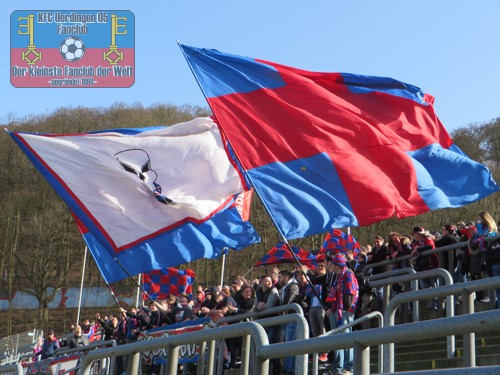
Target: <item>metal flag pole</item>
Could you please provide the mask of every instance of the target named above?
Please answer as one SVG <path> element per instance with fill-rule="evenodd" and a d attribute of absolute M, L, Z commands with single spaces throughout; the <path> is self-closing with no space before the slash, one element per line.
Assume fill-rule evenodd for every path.
<path fill-rule="evenodd" d="M 138 286 L 141 285 L 142 279 L 142 274 L 141 272 L 138 276 L 137 285 L 138 285 L 137 289 L 136 300 L 136 308 L 140 307 L 139 306 L 140 296 L 141 292 L 141 288 Z"/>
<path fill-rule="evenodd" d="M 80 287 L 79 300 L 77 313 L 77 317 L 75 326 L 79 325 L 81 308 L 82 299 L 83 291 L 84 280 L 86 265 L 87 256 L 88 248 L 89 247 L 85 246 L 84 257 L 83 261 L 82 274 Z"/>
<path fill-rule="evenodd" d="M 225 268 L 226 254 L 228 254 L 228 249 L 226 246 L 223 250 L 222 260 L 221 273 L 221 279 L 220 283 L 221 289 L 224 285 L 224 278 Z"/>

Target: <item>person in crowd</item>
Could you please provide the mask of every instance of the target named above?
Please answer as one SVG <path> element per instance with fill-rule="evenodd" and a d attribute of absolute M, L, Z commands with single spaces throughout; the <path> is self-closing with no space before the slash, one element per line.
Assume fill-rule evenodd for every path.
<path fill-rule="evenodd" d="M 241 291 L 242 287 L 244 284 L 242 280 L 239 277 L 234 279 L 231 285 L 231 295 L 234 300 L 235 300 L 237 306 L 242 300 L 242 295 Z"/>
<path fill-rule="evenodd" d="M 84 334 L 81 326 L 77 325 L 74 330 L 72 335 L 68 337 L 67 343 L 69 348 L 75 348 L 89 345 L 90 344 L 90 340 L 88 339 L 87 335 Z"/>
<path fill-rule="evenodd" d="M 496 235 L 498 229 L 495 221 L 489 213 L 485 211 L 478 213 L 478 220 L 475 226 L 476 230 L 473 236 L 469 240 L 470 268 L 469 269 L 471 280 L 478 280 L 482 278 L 482 274 L 486 269 L 487 246 L 484 237 Z M 489 302 L 489 298 L 484 295 L 484 291 L 476 291 L 476 302 Z"/>
<path fill-rule="evenodd" d="M 316 337 L 325 333 L 325 311 L 322 304 L 322 284 L 313 284 L 315 291 L 315 293 L 303 275 L 299 273 L 297 276 L 301 289 L 305 287 L 304 295 L 308 313 L 307 317 L 311 328 L 311 337 Z M 317 261 L 316 269 L 320 268 L 315 274 L 326 274 L 325 264 L 324 260 Z M 321 353 L 319 356 L 319 362 L 327 362 L 328 358 L 327 353 Z"/>
<path fill-rule="evenodd" d="M 161 326 L 167 323 L 164 315 L 160 309 L 158 307 L 156 301 L 149 301 L 149 308 L 148 310 L 144 309 L 146 310 L 149 316 L 149 324 L 147 328 L 148 329 L 153 329 Z"/>
<path fill-rule="evenodd" d="M 279 281 L 278 277 L 279 273 L 280 270 L 276 267 L 274 267 L 270 275 L 274 286 L 279 290 L 280 288 Z"/>
<path fill-rule="evenodd" d="M 92 324 L 89 318 L 83 318 L 81 322 L 81 326 L 82 332 L 89 340 L 89 342 L 95 341 L 94 340 L 94 336 L 96 332 L 96 329 L 95 324 Z"/>
<path fill-rule="evenodd" d="M 192 319 L 194 315 L 190 305 L 189 306 L 189 301 L 187 296 L 182 294 L 179 298 L 179 306 L 173 308 L 172 313 L 174 315 L 175 319 L 175 323 L 179 323 L 187 321 Z"/>
<path fill-rule="evenodd" d="M 117 345 L 121 345 L 126 344 L 127 326 L 127 318 L 126 314 L 121 310 L 118 319 L 118 323 L 113 335 L 114 340 L 116 341 Z M 117 375 L 123 375 L 125 371 L 126 366 L 126 362 L 127 356 L 116 356 Z"/>
<path fill-rule="evenodd" d="M 145 317 L 141 314 L 139 314 L 137 307 L 131 306 L 128 311 L 122 308 L 121 310 L 126 316 L 126 328 L 125 343 L 129 343 L 137 341 L 137 339 L 141 331 L 141 327 L 147 326 L 147 322 L 144 326 L 142 322 L 145 322 Z"/>
<path fill-rule="evenodd" d="M 329 318 L 332 329 L 351 323 L 354 319 L 359 293 L 359 289 L 357 280 L 353 272 L 346 265 L 346 259 L 344 255 L 339 252 L 332 260 L 333 270 L 337 276 L 333 286 L 330 290 L 326 302 L 331 303 L 326 313 Z M 343 374 L 348 374 L 352 373 L 353 365 L 353 348 L 335 351 L 334 358 L 332 365 L 332 369 L 338 373 Z M 351 332 L 352 328 L 348 328 L 345 332 Z"/>
<path fill-rule="evenodd" d="M 492 277 L 500 276 L 500 240 L 498 239 L 489 244 L 488 248 L 487 257 L 487 261 L 486 265 L 488 274 Z M 500 310 L 500 288 L 496 288 L 495 290 L 496 304 L 496 308 Z"/>
<path fill-rule="evenodd" d="M 449 223 L 443 225 L 441 229 L 441 238 L 435 240 L 435 248 L 451 245 L 458 243 L 458 239 L 454 232 L 454 227 Z M 442 268 L 449 270 L 453 274 L 453 278 L 454 282 L 458 282 L 458 275 L 455 271 L 458 266 L 458 260 L 456 256 L 452 256 L 457 252 L 453 250 L 451 251 L 440 252 L 439 256 L 442 260 Z"/>
<path fill-rule="evenodd" d="M 371 250 L 368 254 L 368 263 L 373 264 L 381 262 L 388 258 L 388 251 L 387 247 L 384 243 L 383 237 L 379 236 L 374 236 L 374 245 Z M 391 266 L 389 265 L 384 265 L 373 267 L 372 272 L 373 276 L 390 270 Z"/>
<path fill-rule="evenodd" d="M 262 311 L 276 306 L 280 303 L 278 291 L 273 284 L 271 276 L 263 276 L 260 280 L 260 286 L 257 290 L 253 311 Z M 268 339 L 270 344 L 277 343 L 279 342 L 280 332 L 279 326 L 272 326 L 267 328 Z M 281 362 L 279 358 L 275 358 L 270 360 L 272 368 L 272 375 L 281 375 Z"/>
<path fill-rule="evenodd" d="M 388 252 L 388 259 L 395 260 L 411 253 L 411 243 L 409 239 L 405 237 L 402 237 L 399 233 L 395 232 L 391 232 L 389 235 L 389 239 L 387 248 Z M 408 266 L 408 262 L 397 262 L 392 265 L 392 269 L 399 269 L 404 268 Z"/>
<path fill-rule="evenodd" d="M 198 317 L 203 303 L 205 299 L 205 294 L 203 290 L 198 290 L 195 296 L 195 301 L 192 308 L 194 316 L 197 317 Z"/>
<path fill-rule="evenodd" d="M 254 289 L 249 285 L 243 285 L 239 291 L 241 294 L 241 299 L 237 305 L 228 304 L 228 314 L 230 315 L 243 314 L 249 312 L 251 312 L 255 302 Z M 230 360 L 228 368 L 239 368 L 239 363 L 238 359 L 240 355 L 242 346 L 242 340 L 240 336 L 236 338 L 232 338 L 226 339 L 226 343 L 230 354 Z"/>
<path fill-rule="evenodd" d="M 367 255 L 368 260 L 368 264 L 374 264 L 385 261 L 389 258 L 388 249 L 384 242 L 384 238 L 378 235 L 374 237 L 374 244 L 371 250 Z M 372 267 L 371 274 L 373 275 L 377 275 L 391 270 L 392 266 L 391 264 L 386 264 Z M 382 285 L 377 289 L 377 293 L 383 298 L 384 289 Z"/>
<path fill-rule="evenodd" d="M 383 313 L 383 302 L 382 298 L 378 295 L 376 289 L 371 287 L 366 283 L 362 284 L 359 284 L 359 296 L 357 314 L 357 318 L 364 316 L 372 312 L 379 311 L 377 312 Z M 379 325 L 373 320 L 372 321 L 363 323 L 362 326 L 363 329 L 367 329 L 373 326 L 376 327 Z"/>
<path fill-rule="evenodd" d="M 302 304 L 298 282 L 294 278 L 292 272 L 285 270 L 280 271 L 278 276 L 280 287 L 279 293 L 280 305 L 286 305 L 296 303 L 300 305 Z M 288 342 L 294 341 L 296 337 L 296 323 L 288 323 L 282 326 L 283 341 Z M 295 364 L 295 356 L 285 357 L 283 368 L 283 374 L 294 374 Z"/>
<path fill-rule="evenodd" d="M 237 301 L 236 301 L 231 292 L 231 288 L 229 286 L 225 285 L 223 288 L 222 286 L 221 295 L 227 299 L 227 305 L 236 306 L 237 308 L 238 304 Z M 227 315 L 231 315 L 233 313 L 229 310 L 228 309 Z M 238 293 L 238 296 L 240 296 L 240 293 Z M 238 298 L 241 299 L 241 297 Z"/>
<path fill-rule="evenodd" d="M 110 315 L 105 319 L 101 319 L 100 313 L 96 313 L 95 315 L 96 319 L 99 323 L 103 330 L 104 335 L 103 336 L 104 340 L 111 340 L 113 339 L 113 335 L 118 323 L 118 319 L 112 315 Z"/>
<path fill-rule="evenodd" d="M 366 250 L 364 247 L 360 249 L 357 257 L 357 261 L 354 270 L 357 278 L 360 279 L 364 269 L 368 263 Z M 371 275 L 370 271 L 367 276 Z"/>
<path fill-rule="evenodd" d="M 435 244 L 433 239 L 429 233 L 422 227 L 414 227 L 412 234 L 414 241 L 413 241 L 411 254 L 417 258 L 415 258 L 414 268 L 416 272 L 426 271 L 432 269 L 438 268 L 438 257 L 436 252 L 429 255 L 421 255 L 422 252 L 435 249 Z M 432 278 L 419 279 L 419 288 L 423 289 L 437 286 L 437 277 L 430 277 Z M 435 299 L 428 301 L 428 309 L 438 309 L 438 299 Z"/>
<path fill-rule="evenodd" d="M 204 302 L 201 308 L 200 312 L 200 316 L 205 317 L 209 317 L 214 320 L 216 320 L 222 317 L 226 314 L 228 310 L 227 303 L 227 297 L 221 294 L 218 287 L 212 287 L 210 290 L 211 297 L 210 300 Z"/>
<path fill-rule="evenodd" d="M 55 335 L 55 333 L 53 329 L 49 329 L 41 347 L 40 352 L 40 356 L 41 360 L 43 360 L 52 357 L 55 351 L 60 348 L 60 344 L 58 340 Z"/>

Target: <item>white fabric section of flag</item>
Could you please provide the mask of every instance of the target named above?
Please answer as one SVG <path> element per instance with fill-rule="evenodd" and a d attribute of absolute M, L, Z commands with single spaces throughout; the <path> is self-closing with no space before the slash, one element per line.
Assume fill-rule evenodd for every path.
<path fill-rule="evenodd" d="M 209 118 L 198 118 L 191 121 L 132 135 L 125 135 L 115 132 L 69 135 L 49 135 L 19 134 L 22 139 L 37 153 L 39 157 L 67 187 L 68 193 L 77 198 L 118 248 L 134 242 L 189 218 L 195 221 L 203 221 L 215 211 L 232 195 L 244 191 L 238 172 L 229 161 L 217 125 Z M 161 186 L 161 194 L 172 200 L 174 204 L 165 204 L 158 201 L 153 194 L 155 188 L 153 181 Z"/>

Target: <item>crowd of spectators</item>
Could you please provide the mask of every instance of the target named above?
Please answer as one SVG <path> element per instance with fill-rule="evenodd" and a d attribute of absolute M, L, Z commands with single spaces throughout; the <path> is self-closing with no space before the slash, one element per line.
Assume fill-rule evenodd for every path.
<path fill-rule="evenodd" d="M 98 333 L 106 340 L 114 339 L 119 345 L 136 341 L 142 331 L 205 317 L 216 320 L 222 317 L 269 309 L 276 306 L 297 303 L 302 307 L 310 326 L 310 336 L 315 337 L 337 327 L 344 325 L 369 312 L 382 310 L 382 289 L 372 288 L 365 277 L 411 266 L 417 272 L 441 267 L 451 269 L 455 283 L 479 279 L 484 276 L 500 276 L 500 245 L 497 251 L 495 243 L 487 245 L 484 237 L 496 235 L 497 225 L 488 212 L 481 212 L 476 222 L 445 223 L 438 232 L 431 232 L 422 227 L 414 227 L 411 234 L 406 236 L 395 232 L 389 233 L 386 238 L 378 235 L 374 237 L 373 243 L 360 248 L 357 254 L 352 252 L 328 254 L 318 260 L 314 268 L 289 265 L 253 280 L 240 276 L 236 277 L 230 285 L 206 287 L 199 286 L 193 295 L 170 296 L 166 300 L 150 302 L 146 307 L 122 309 L 118 315 L 102 317 L 97 313 L 93 323 L 86 318 L 63 344 L 72 347 L 87 345 Z M 331 373 L 349 374 L 353 365 L 352 348 L 334 353 L 318 353 L 320 361 L 331 363 Z M 294 323 L 266 328 L 270 343 L 294 340 L 296 332 Z M 237 339 L 227 339 L 226 344 L 226 359 L 225 368 L 238 368 L 242 342 Z M 293 374 L 295 357 L 287 357 L 282 361 L 275 359 L 271 360 L 272 374 Z M 53 331 L 49 331 L 46 339 L 40 346 L 41 359 L 48 358 L 59 347 Z M 429 250 L 456 243 L 467 240 L 467 246 L 450 252 L 443 252 L 441 257 Z M 419 279 L 420 289 L 438 286 L 437 278 Z M 122 357 L 117 362 L 117 374 L 123 374 L 126 368 Z M 391 294 L 404 292 L 404 284 L 393 284 Z M 487 299 L 482 292 L 477 292 L 476 301 L 483 302 Z M 157 374 L 159 369 L 155 366 L 148 366 L 149 374 Z M 430 301 L 428 308 L 435 310 L 437 301 Z M 388 260 L 395 262 L 380 265 L 371 265 Z M 500 296 L 498 288 L 496 292 L 498 306 Z"/>

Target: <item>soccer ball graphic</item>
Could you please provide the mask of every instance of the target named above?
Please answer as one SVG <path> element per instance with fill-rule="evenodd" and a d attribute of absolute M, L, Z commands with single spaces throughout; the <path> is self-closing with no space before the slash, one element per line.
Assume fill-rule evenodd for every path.
<path fill-rule="evenodd" d="M 72 62 L 80 60 L 83 56 L 85 51 L 85 46 L 82 40 L 74 36 L 70 36 L 63 41 L 60 46 L 60 52 L 63 58 L 68 61 Z"/>

